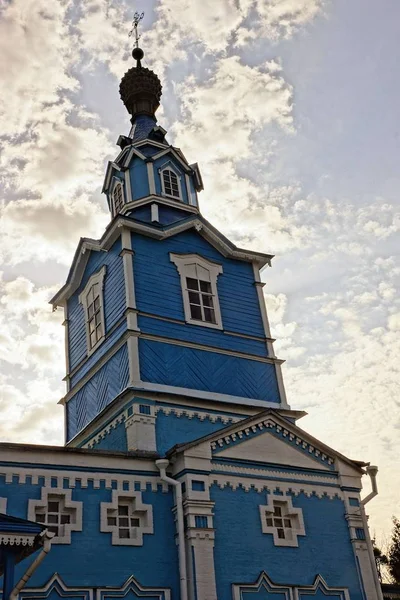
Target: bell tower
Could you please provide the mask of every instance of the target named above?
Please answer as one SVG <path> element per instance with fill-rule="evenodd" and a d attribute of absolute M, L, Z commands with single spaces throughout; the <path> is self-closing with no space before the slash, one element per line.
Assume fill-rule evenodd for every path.
<path fill-rule="evenodd" d="M 259 270 L 271 263 L 271 255 L 238 248 L 204 218 L 199 210 L 198 193 L 204 188 L 198 164 L 189 164 L 181 149 L 168 143 L 165 130 L 157 124 L 155 114 L 161 99 L 162 86 L 156 74 L 141 64 L 145 53 L 137 46 L 138 35 L 132 55 L 136 63 L 123 77 L 120 84 L 121 98 L 131 118 L 131 132 L 118 138 L 119 154 L 107 166 L 103 188 L 111 214 L 111 221 L 100 240 L 81 239 L 66 283 L 52 300 L 53 306 L 62 306 L 66 314 L 66 336 L 67 392 L 63 400 L 66 418 L 66 443 L 71 446 L 125 450 L 157 451 L 161 455 L 177 443 L 187 442 L 268 408 L 296 417 L 286 403 L 281 373 L 281 361 L 275 357 L 263 295 Z"/>

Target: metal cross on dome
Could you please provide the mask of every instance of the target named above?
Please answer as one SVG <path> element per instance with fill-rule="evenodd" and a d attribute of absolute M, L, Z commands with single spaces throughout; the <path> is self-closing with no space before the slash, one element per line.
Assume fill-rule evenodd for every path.
<path fill-rule="evenodd" d="M 133 18 L 132 24 L 132 28 L 129 33 L 129 37 L 131 37 L 134 33 L 135 39 L 135 45 L 137 49 L 139 46 L 139 40 L 141 36 L 138 33 L 138 26 L 141 20 L 142 20 L 144 16 L 144 12 L 140 13 L 136 11 Z"/>

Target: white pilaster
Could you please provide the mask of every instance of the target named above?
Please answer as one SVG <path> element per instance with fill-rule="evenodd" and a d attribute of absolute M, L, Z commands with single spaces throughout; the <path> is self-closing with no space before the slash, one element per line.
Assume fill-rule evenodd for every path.
<path fill-rule="evenodd" d="M 153 162 L 148 160 L 147 165 L 148 178 L 149 186 L 149 194 L 151 195 L 155 195 L 156 193 L 154 170 Z"/>
<path fill-rule="evenodd" d="M 137 336 L 139 332 L 137 317 L 137 310 L 135 292 L 133 261 L 134 253 L 132 249 L 131 236 L 131 232 L 123 227 L 121 237 L 121 243 L 122 247 L 121 254 L 123 263 L 125 286 L 126 310 L 127 328 L 134 335 L 130 335 L 127 341 L 130 378 L 130 384 L 137 383 L 140 379 L 139 357 L 138 346 L 138 340 Z"/>
<path fill-rule="evenodd" d="M 155 423 L 156 417 L 153 405 L 135 404 L 133 407 L 133 415 L 126 420 L 125 423 L 127 438 L 127 443 L 128 451 L 136 450 L 151 451 L 156 452 L 156 442 Z"/>
<path fill-rule="evenodd" d="M 126 203 L 132 202 L 133 199 L 132 196 L 131 184 L 130 173 L 129 169 L 126 169 L 124 175 L 125 179 L 126 195 Z"/>

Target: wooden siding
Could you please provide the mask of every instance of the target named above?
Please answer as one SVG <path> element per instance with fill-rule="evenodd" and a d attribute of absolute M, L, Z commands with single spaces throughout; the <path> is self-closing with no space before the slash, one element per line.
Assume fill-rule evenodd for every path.
<path fill-rule="evenodd" d="M 159 211 L 159 223 L 163 225 L 168 225 L 193 216 L 193 214 L 177 208 L 161 205 L 163 204 L 158 203 Z M 151 223 L 151 210 L 150 203 L 146 205 L 135 208 L 129 212 L 129 216 L 139 221 L 147 223 Z"/>
<path fill-rule="evenodd" d="M 129 370 L 127 344 L 124 345 L 90 380 L 74 397 L 70 399 L 66 406 L 67 426 L 67 442 L 92 420 L 128 385 L 129 379 Z"/>
<path fill-rule="evenodd" d="M 142 198 L 149 195 L 149 185 L 147 171 L 147 165 L 140 157 L 134 156 L 129 168 L 129 172 L 130 176 L 132 193 L 132 199 L 135 200 Z"/>
<path fill-rule="evenodd" d="M 264 341 L 258 341 L 227 334 L 215 329 L 188 324 L 183 321 L 179 323 L 164 321 L 150 317 L 139 315 L 138 323 L 140 331 L 163 337 L 184 341 L 196 341 L 197 344 L 251 354 L 260 357 L 267 357 L 267 349 Z"/>
<path fill-rule="evenodd" d="M 100 346 L 97 351 L 90 356 L 82 365 L 71 378 L 70 381 L 71 389 L 75 386 L 106 353 L 120 339 L 127 329 L 126 319 L 124 318 L 120 325 L 113 330 L 110 334 L 108 334 L 104 342 Z"/>
<path fill-rule="evenodd" d="M 106 334 L 124 316 L 125 304 L 125 293 L 123 267 L 122 259 L 119 255 L 121 250 L 121 242 L 119 239 L 108 252 L 92 251 L 80 286 L 68 301 L 69 329 L 69 338 L 68 343 L 69 351 L 70 369 L 73 370 L 87 356 L 87 346 L 84 308 L 79 302 L 79 295 L 84 288 L 90 276 L 97 272 L 105 264 L 107 270 L 104 280 L 104 298 L 105 330 Z M 90 357 L 92 365 L 101 354 L 104 343 Z"/>
<path fill-rule="evenodd" d="M 165 343 L 139 339 L 140 369 L 142 381 L 225 394 L 280 403 L 280 399 L 274 365 L 267 363 L 234 357 Z"/>
<path fill-rule="evenodd" d="M 197 232 L 191 230 L 179 234 L 162 242 L 136 234 L 132 234 L 132 246 L 135 252 L 134 271 L 137 307 L 144 312 L 185 321 L 180 279 L 177 268 L 170 260 L 169 253 L 196 253 L 223 266 L 223 273 L 218 276 L 217 285 L 224 329 L 232 332 L 264 337 L 264 333 L 258 298 L 251 264 L 236 260 L 225 258 Z M 202 343 L 204 339 L 204 327 L 187 327 L 187 340 Z M 228 337 L 222 332 L 218 332 L 222 339 Z M 229 343 L 226 339 L 226 348 L 229 348 Z"/>

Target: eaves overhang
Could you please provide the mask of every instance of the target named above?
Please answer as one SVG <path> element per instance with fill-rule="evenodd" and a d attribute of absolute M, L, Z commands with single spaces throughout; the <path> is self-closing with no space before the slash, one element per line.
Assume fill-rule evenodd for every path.
<path fill-rule="evenodd" d="M 361 474 L 365 473 L 363 466 L 369 464 L 363 462 L 350 459 L 318 440 L 296 425 L 290 422 L 285 418 L 281 409 L 273 409 L 269 408 L 264 411 L 211 433 L 190 442 L 175 445 L 165 454 L 168 458 L 172 459 L 174 455 L 182 453 L 194 447 L 207 442 L 211 443 L 215 442 L 221 438 L 225 438 L 238 429 L 250 428 L 255 424 L 271 418 L 279 424 L 289 432 L 307 442 L 310 446 L 319 450 L 328 456 L 338 459 L 350 466 Z"/>
<path fill-rule="evenodd" d="M 252 262 L 257 264 L 259 268 L 270 265 L 273 255 L 246 250 L 237 247 L 200 215 L 194 215 L 177 223 L 161 228 L 139 222 L 125 216 L 117 215 L 107 227 L 101 239 L 97 240 L 86 238 L 81 238 L 74 256 L 73 262 L 65 284 L 50 301 L 54 309 L 58 306 L 64 306 L 65 301 L 72 295 L 79 286 L 91 251 L 108 251 L 116 240 L 121 236 L 121 228 L 125 228 L 131 231 L 159 240 L 163 240 L 193 228 L 221 253 L 225 257 L 247 262 Z"/>

